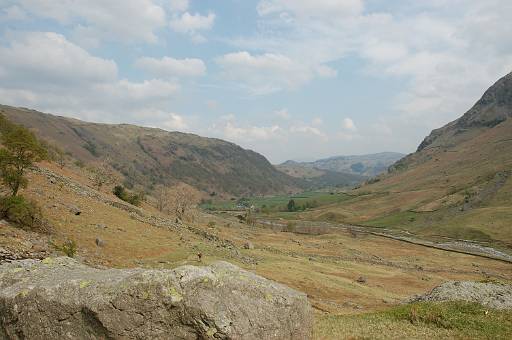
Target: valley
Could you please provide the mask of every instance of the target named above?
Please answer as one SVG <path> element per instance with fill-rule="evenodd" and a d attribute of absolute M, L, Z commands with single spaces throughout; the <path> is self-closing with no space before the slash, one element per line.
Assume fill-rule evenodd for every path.
<path fill-rule="evenodd" d="M 512 1 L 260 0 L 247 1 L 155 0 L 80 1 L 76 0 L 0 0 L 0 340 L 455 340 L 512 340 L 512 19 Z"/>
<path fill-rule="evenodd" d="M 132 126 L 91 124 L 30 111 L 3 106 L 2 111 L 10 120 L 25 125 L 46 143 L 51 156 L 27 171 L 28 186 L 21 195 L 41 209 L 46 228 L 40 230 L 3 220 L 0 235 L 0 261 L 5 262 L 26 258 L 41 259 L 65 254 L 96 268 L 174 269 L 189 265 L 204 266 L 223 260 L 306 294 L 314 312 L 314 339 L 377 337 L 376 329 L 384 327 L 397 337 L 486 337 L 481 331 L 490 326 L 498 339 L 509 331 L 510 312 L 492 312 L 493 318 L 484 322 L 479 319 L 480 307 L 471 305 L 435 304 L 401 305 L 447 281 L 469 281 L 502 285 L 512 282 L 511 186 L 509 140 L 512 120 L 506 119 L 493 127 L 477 125 L 478 131 L 465 130 L 456 135 L 456 142 L 441 144 L 430 136 L 416 152 L 391 165 L 389 171 L 350 187 L 330 185 L 309 192 L 299 178 L 279 172 L 262 156 L 225 142 L 191 135 L 172 135 L 163 131 Z M 428 316 L 432 309 L 453 326 L 445 327 L 409 321 L 416 309 Z M 466 316 L 484 324 L 483 328 L 466 329 L 450 316 L 459 308 L 477 311 Z M 184 172 L 176 172 L 177 164 L 184 164 Z M 505 320 L 502 326 L 495 326 L 496 320 Z M 236 158 L 223 159 L 225 152 Z M 261 180 L 266 184 L 256 190 Z M 213 175 L 204 178 L 202 171 Z M 505 80 L 508 89 L 510 74 Z M 309 168 L 312 172 L 325 170 Z"/>

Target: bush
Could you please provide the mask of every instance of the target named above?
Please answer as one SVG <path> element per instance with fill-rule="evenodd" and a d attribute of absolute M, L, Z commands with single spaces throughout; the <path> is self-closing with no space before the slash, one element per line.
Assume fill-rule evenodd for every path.
<path fill-rule="evenodd" d="M 68 240 L 66 241 L 60 245 L 53 243 L 52 244 L 55 249 L 65 254 L 67 257 L 74 258 L 77 252 L 77 247 L 78 249 L 76 242 L 73 240 Z"/>
<path fill-rule="evenodd" d="M 139 206 L 144 198 L 143 194 L 130 194 L 123 186 L 119 185 L 115 186 L 113 190 L 113 194 L 122 200 L 136 206 Z"/>
<path fill-rule="evenodd" d="M 0 217 L 20 226 L 31 230 L 46 231 L 47 227 L 46 222 L 44 221 L 41 209 L 32 201 L 28 201 L 22 196 L 16 196 L 12 197 L 5 197 L 0 199 Z"/>

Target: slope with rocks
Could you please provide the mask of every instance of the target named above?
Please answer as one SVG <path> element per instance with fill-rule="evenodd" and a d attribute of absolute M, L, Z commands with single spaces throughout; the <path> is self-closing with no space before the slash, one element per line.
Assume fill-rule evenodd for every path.
<path fill-rule="evenodd" d="M 206 138 L 191 134 L 167 131 L 124 124 L 114 125 L 89 123 L 78 120 L 56 116 L 28 109 L 16 108 L 0 105 L 0 112 L 12 121 L 32 129 L 40 138 L 61 149 L 69 155 L 87 164 L 105 162 L 122 174 L 128 183 L 141 185 L 148 189 L 157 183 L 167 185 L 179 182 L 184 182 L 204 192 L 237 195 L 245 195 L 281 193 L 297 190 L 297 180 L 278 171 L 260 154 L 219 139 Z"/>
<path fill-rule="evenodd" d="M 486 91 L 482 98 L 462 117 L 440 129 L 434 131 L 423 141 L 416 152 L 400 160 L 391 167 L 389 174 L 380 176 L 370 184 L 352 192 L 354 198 L 336 206 L 332 206 L 315 212 L 311 217 L 320 219 L 326 216 L 334 216 L 340 221 L 370 225 L 380 227 L 393 227 L 415 232 L 421 235 L 436 236 L 448 236 L 460 239 L 471 239 L 494 243 L 500 243 L 507 248 L 512 247 L 512 231 L 509 224 L 512 218 L 512 118 L 512 73 L 501 79 Z"/>

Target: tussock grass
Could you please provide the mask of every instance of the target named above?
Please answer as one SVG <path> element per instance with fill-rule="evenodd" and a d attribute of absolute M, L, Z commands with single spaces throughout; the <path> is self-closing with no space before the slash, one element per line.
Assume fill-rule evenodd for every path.
<path fill-rule="evenodd" d="M 345 316 L 320 316 L 316 318 L 315 339 L 429 339 L 438 338 L 461 339 L 509 339 L 512 332 L 512 312 L 488 309 L 478 304 L 459 302 L 446 302 L 444 303 L 417 303 L 399 306 L 380 312 L 366 314 Z"/>

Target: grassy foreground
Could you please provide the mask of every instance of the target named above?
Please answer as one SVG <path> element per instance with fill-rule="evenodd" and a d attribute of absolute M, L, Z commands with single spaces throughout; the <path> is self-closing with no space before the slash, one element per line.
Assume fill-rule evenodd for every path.
<path fill-rule="evenodd" d="M 488 309 L 478 304 L 459 302 L 448 302 L 444 303 L 417 303 L 399 306 L 380 312 L 356 315 L 323 315 L 316 318 L 315 339 L 447 339 L 510 339 L 512 332 L 512 312 Z"/>

